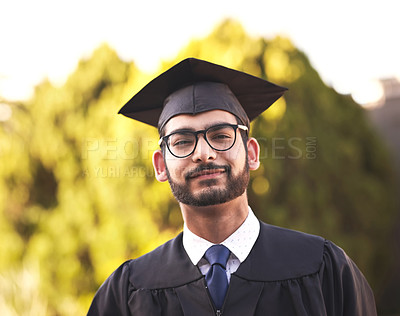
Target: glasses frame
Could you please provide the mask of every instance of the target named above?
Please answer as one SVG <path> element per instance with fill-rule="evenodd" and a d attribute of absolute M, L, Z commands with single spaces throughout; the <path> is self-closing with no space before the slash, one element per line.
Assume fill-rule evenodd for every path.
<path fill-rule="evenodd" d="M 179 156 L 173 153 L 171 149 L 169 148 L 168 141 L 169 137 L 175 134 L 182 133 L 183 131 L 176 131 L 168 135 L 161 137 L 158 143 L 160 147 L 164 141 L 169 151 L 174 157 L 179 158 L 184 158 L 188 157 L 193 154 L 196 149 L 198 142 L 198 135 L 202 133 L 203 137 L 207 143 L 213 150 L 222 152 L 230 150 L 234 145 L 236 142 L 237 134 L 237 130 L 238 128 L 244 131 L 248 131 L 248 127 L 244 125 L 236 124 L 222 123 L 224 124 L 220 124 L 214 125 L 206 129 L 195 131 L 184 131 L 186 133 L 190 133 L 194 135 L 196 140 L 192 151 L 188 154 L 183 156 Z M 219 127 L 222 126 L 229 126 L 233 128 L 235 133 L 235 137 L 233 142 L 231 146 L 229 148 L 225 149 L 217 149 L 212 146 L 208 140 L 206 135 L 209 130 L 213 128 Z"/>

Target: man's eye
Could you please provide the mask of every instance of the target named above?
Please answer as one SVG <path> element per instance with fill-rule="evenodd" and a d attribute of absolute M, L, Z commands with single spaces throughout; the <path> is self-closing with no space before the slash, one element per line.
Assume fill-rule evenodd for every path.
<path fill-rule="evenodd" d="M 226 134 L 221 134 L 223 133 L 219 134 L 213 135 L 213 139 L 225 139 L 230 138 L 233 136 L 229 134 L 224 133 Z"/>
<path fill-rule="evenodd" d="M 231 140 L 234 136 L 233 130 L 224 128 L 212 132 L 207 135 L 208 139 L 212 141 L 224 141 Z"/>
<path fill-rule="evenodd" d="M 192 144 L 194 143 L 193 139 L 186 138 L 184 139 L 177 139 L 172 142 L 172 146 L 177 147 L 181 147 L 194 145 Z"/>

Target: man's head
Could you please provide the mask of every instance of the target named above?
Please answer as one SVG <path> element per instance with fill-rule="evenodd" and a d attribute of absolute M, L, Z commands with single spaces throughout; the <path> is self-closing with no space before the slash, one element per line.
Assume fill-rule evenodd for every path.
<path fill-rule="evenodd" d="M 213 110 L 194 115 L 183 114 L 175 116 L 168 121 L 165 126 L 165 135 L 162 139 L 163 153 L 159 150 L 154 153 L 153 160 L 156 176 L 159 181 L 169 181 L 173 193 L 179 202 L 189 205 L 198 206 L 206 206 L 224 203 L 239 197 L 245 193 L 249 180 L 249 170 L 256 170 L 259 165 L 259 147 L 257 141 L 253 138 L 244 141 L 241 135 L 240 128 L 245 128 L 244 126 L 237 124 L 237 118 L 231 113 L 220 110 Z"/>
<path fill-rule="evenodd" d="M 169 181 L 174 194 L 181 203 L 200 206 L 224 203 L 244 194 L 249 180 L 249 171 L 258 168 L 259 147 L 256 140 L 248 137 L 248 129 L 251 121 L 282 96 L 286 89 L 264 80 L 239 71 L 193 58 L 189 58 L 177 64 L 153 80 L 128 101 L 119 113 L 159 128 L 162 151 L 158 150 L 153 154 L 153 163 L 158 181 Z"/>

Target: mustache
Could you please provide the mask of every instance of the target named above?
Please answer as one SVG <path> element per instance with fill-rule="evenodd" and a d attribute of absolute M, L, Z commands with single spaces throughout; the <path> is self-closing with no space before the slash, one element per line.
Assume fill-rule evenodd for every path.
<path fill-rule="evenodd" d="M 197 173 L 200 173 L 207 170 L 219 170 L 223 169 L 225 172 L 229 173 L 231 169 L 232 168 L 228 165 L 219 165 L 212 163 L 208 163 L 210 164 L 204 164 L 197 167 L 189 171 L 185 174 L 185 180 L 187 181 L 194 177 Z"/>

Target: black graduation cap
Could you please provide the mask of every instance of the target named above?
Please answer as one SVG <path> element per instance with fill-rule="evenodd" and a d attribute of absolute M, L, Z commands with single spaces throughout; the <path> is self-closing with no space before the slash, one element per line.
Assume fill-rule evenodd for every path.
<path fill-rule="evenodd" d="M 171 117 L 181 114 L 195 114 L 211 110 L 225 110 L 237 116 L 245 125 L 249 126 L 249 122 L 258 116 L 282 96 L 287 89 L 246 73 L 194 58 L 188 58 L 175 65 L 151 81 L 135 95 L 120 109 L 119 113 L 161 129 Z"/>

